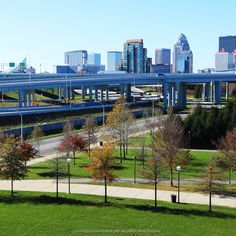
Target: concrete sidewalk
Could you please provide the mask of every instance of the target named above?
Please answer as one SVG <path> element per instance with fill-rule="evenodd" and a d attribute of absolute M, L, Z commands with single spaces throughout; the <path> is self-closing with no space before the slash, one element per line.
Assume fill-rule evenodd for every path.
<path fill-rule="evenodd" d="M 119 187 L 108 186 L 108 196 L 113 197 L 130 198 L 139 199 L 154 200 L 154 190 L 133 188 Z M 55 192 L 56 186 L 54 180 L 25 180 L 21 181 L 14 181 L 14 190 L 23 191 L 53 192 Z M 71 184 L 71 193 L 97 195 L 104 196 L 104 186 L 99 185 L 83 184 Z M 208 204 L 209 198 L 207 194 L 194 193 L 188 192 L 180 192 L 180 199 L 181 203 L 206 204 Z M 213 195 L 212 198 L 212 204 L 214 205 L 230 207 L 236 208 L 236 197 Z M 178 194 L 173 191 L 169 191 L 157 190 L 158 200 L 170 202 L 171 200 L 171 194 Z M 5 181 L 0 181 L 0 190 L 10 190 L 10 181 L 3 180 Z M 68 183 L 59 183 L 59 192 L 68 193 Z"/>

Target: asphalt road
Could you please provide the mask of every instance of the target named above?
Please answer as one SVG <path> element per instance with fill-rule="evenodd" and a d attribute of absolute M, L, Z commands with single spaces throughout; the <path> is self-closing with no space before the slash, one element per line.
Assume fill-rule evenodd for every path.
<path fill-rule="evenodd" d="M 40 142 L 40 150 L 39 154 L 42 156 L 44 156 L 53 153 L 57 147 L 60 141 L 62 140 L 63 136 L 58 136 L 56 137 L 55 137 L 44 139 Z M 154 118 L 149 118 L 145 119 L 137 119 L 131 127 L 131 131 L 132 129 L 133 133 L 137 133 L 142 131 L 147 130 L 146 125 L 146 120 L 150 120 Z M 99 139 L 105 132 L 107 133 L 106 127 L 101 127 L 95 131 L 95 135 L 98 141 L 99 141 Z M 85 135 L 84 131 L 82 130 L 77 132 L 81 134 L 81 135 Z"/>

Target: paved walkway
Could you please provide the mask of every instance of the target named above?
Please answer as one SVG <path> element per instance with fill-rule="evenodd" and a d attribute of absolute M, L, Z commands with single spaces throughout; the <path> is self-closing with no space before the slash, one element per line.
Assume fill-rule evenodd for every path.
<path fill-rule="evenodd" d="M 108 186 L 108 196 L 126 198 L 154 200 L 154 191 L 149 189 L 128 188 L 124 187 L 118 187 Z M 51 192 L 55 192 L 55 182 L 52 180 L 25 180 L 21 181 L 14 181 L 14 189 L 20 191 L 28 191 Z M 94 195 L 104 195 L 104 186 L 99 185 L 83 184 L 71 184 L 71 193 L 85 194 Z M 188 192 L 180 192 L 180 201 L 183 203 L 204 204 L 208 204 L 209 198 L 207 194 L 194 193 Z M 215 195 L 213 195 L 212 200 L 212 204 L 215 205 L 231 207 L 236 208 L 236 196 L 232 197 L 228 196 L 226 197 Z M 158 190 L 158 200 L 171 202 L 170 194 L 177 194 L 173 191 L 166 191 Z M 3 180 L 5 181 L 0 181 L 0 190 L 10 190 L 10 181 Z M 59 192 L 67 193 L 68 189 L 68 183 L 59 183 Z"/>

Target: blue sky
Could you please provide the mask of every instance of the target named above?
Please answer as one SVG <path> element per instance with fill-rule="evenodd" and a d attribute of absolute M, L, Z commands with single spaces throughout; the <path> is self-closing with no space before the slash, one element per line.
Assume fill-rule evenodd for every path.
<path fill-rule="evenodd" d="M 187 37 L 194 56 L 194 70 L 207 67 L 214 67 L 214 57 L 215 53 L 218 49 L 218 37 L 225 35 L 236 35 L 235 18 L 236 1 L 234 0 L 161 0 L 9 0 L 0 0 L 1 11 L 0 18 L 1 26 L 0 63 L 13 61 L 18 62 L 23 58 L 28 57 L 31 64 L 39 70 L 39 65 L 42 64 L 42 68 L 51 71 L 53 65 L 64 63 L 64 52 L 70 50 L 86 49 L 90 52 L 98 52 L 102 54 L 102 62 L 106 65 L 106 52 L 109 50 L 118 50 L 122 51 L 124 43 L 126 39 L 143 38 L 145 46 L 148 48 L 148 55 L 154 59 L 154 49 L 164 47 L 172 49 L 177 38 L 180 33 L 184 33 Z"/>

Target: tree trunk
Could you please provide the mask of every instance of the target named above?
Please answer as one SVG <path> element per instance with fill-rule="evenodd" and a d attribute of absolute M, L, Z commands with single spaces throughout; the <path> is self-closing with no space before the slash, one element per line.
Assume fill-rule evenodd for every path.
<path fill-rule="evenodd" d="M 157 180 L 155 178 L 155 211 L 157 207 Z"/>
<path fill-rule="evenodd" d="M 89 136 L 88 143 L 88 148 L 89 158 L 90 156 L 90 138 Z"/>
<path fill-rule="evenodd" d="M 107 182 L 106 177 L 104 177 L 105 191 L 105 203 L 107 203 Z"/>
<path fill-rule="evenodd" d="M 170 169 L 170 183 L 172 187 L 173 185 L 173 171 L 174 170 Z"/>
<path fill-rule="evenodd" d="M 120 142 L 120 162 L 122 165 L 122 144 Z"/>
<path fill-rule="evenodd" d="M 11 178 L 11 195 L 13 198 L 13 178 Z"/>
<path fill-rule="evenodd" d="M 229 185 L 231 185 L 231 169 L 229 167 Z"/>
<path fill-rule="evenodd" d="M 212 193 L 210 189 L 209 194 L 209 210 L 211 213 L 212 210 L 212 206 L 211 208 L 212 202 L 211 204 L 212 196 L 211 198 Z"/>
<path fill-rule="evenodd" d="M 73 150 L 73 153 L 74 165 L 76 164 L 75 161 L 75 152 Z"/>
<path fill-rule="evenodd" d="M 126 155 L 128 155 L 128 140 L 126 140 Z"/>
<path fill-rule="evenodd" d="M 125 143 L 123 143 L 123 158 L 126 159 L 126 154 L 125 147 Z"/>

